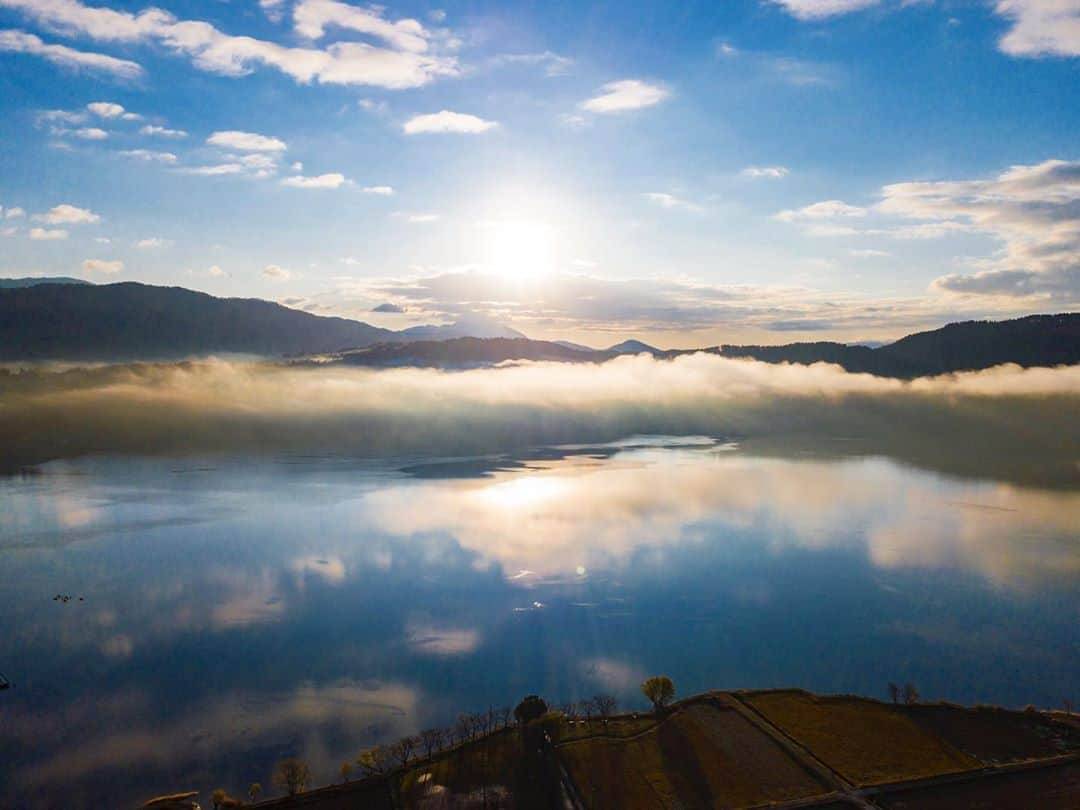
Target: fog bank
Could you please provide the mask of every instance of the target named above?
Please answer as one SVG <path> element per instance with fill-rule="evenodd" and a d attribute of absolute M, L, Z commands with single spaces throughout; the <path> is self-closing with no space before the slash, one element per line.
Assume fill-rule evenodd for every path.
<path fill-rule="evenodd" d="M 97 453 L 333 452 L 360 456 L 461 455 L 518 452 L 537 445 L 604 442 L 638 433 L 707 434 L 769 447 L 885 453 L 933 468 L 1069 485 L 1077 483 L 1080 436 L 1074 416 L 1080 411 L 1080 367 L 1023 369 L 1011 366 L 907 382 L 849 373 L 833 365 L 778 365 L 698 354 L 662 361 L 645 356 L 619 358 L 601 365 L 541 363 L 452 372 L 409 368 L 381 370 L 334 367 L 301 368 L 270 364 L 220 361 L 171 364 L 144 364 L 0 373 L 0 445 L 6 470 L 51 459 Z"/>

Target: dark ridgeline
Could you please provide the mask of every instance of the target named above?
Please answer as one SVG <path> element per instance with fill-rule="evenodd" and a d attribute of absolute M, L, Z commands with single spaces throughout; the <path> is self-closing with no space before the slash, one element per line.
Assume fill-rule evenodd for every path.
<path fill-rule="evenodd" d="M 330 352 L 390 339 L 395 333 L 360 322 L 336 317 L 321 317 L 259 299 L 219 298 L 178 287 L 162 287 L 126 282 L 106 285 L 51 283 L 0 290 L 0 360 L 161 360 L 220 353 L 271 355 Z"/>
<path fill-rule="evenodd" d="M 571 343 L 531 340 L 514 331 L 480 318 L 446 327 L 416 327 L 398 332 L 343 318 L 318 316 L 259 299 L 219 298 L 178 287 L 159 287 L 130 282 L 105 285 L 70 283 L 66 280 L 14 279 L 0 286 L 0 361 L 54 360 L 89 361 L 166 360 L 229 353 L 274 357 L 320 354 L 344 365 L 467 368 L 517 360 L 573 362 L 601 362 L 623 354 L 647 353 L 664 360 L 692 352 L 685 350 L 662 351 L 632 339 L 600 351 Z M 1009 362 L 1029 367 L 1080 364 L 1080 313 L 1030 316 L 1002 322 L 972 321 L 914 334 L 878 348 L 832 342 L 799 343 L 771 346 L 726 345 L 699 350 L 732 358 L 751 358 L 770 363 L 835 363 L 849 371 L 904 378 L 987 368 Z"/>
<path fill-rule="evenodd" d="M 880 376 L 905 378 L 987 368 L 1006 363 L 1013 363 L 1027 367 L 1080 364 L 1080 312 L 1054 315 L 1036 315 L 1005 321 L 973 321 L 951 324 L 939 329 L 912 334 L 893 343 L 875 348 L 829 342 L 799 343 L 782 346 L 723 346 L 720 353 L 730 357 L 748 357 L 769 362 L 809 363 L 823 361 L 837 364 L 852 372 L 864 372 Z"/>

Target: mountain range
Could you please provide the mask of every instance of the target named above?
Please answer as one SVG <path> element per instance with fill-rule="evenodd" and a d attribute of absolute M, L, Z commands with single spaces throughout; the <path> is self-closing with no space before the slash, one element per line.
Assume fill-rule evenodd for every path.
<path fill-rule="evenodd" d="M 94 286 L 74 279 L 0 279 L 0 361 L 108 361 L 167 360 L 221 354 L 246 354 L 265 357 L 290 357 L 297 363 L 319 354 L 318 361 L 361 366 L 418 366 L 464 368 L 514 361 L 602 362 L 623 354 L 646 354 L 669 359 L 692 350 L 662 350 L 632 339 L 600 351 L 567 341 L 535 341 L 491 319 L 474 316 L 451 325 L 414 327 L 396 332 L 346 318 L 318 316 L 259 299 L 220 298 L 178 287 L 162 287 L 129 282 Z M 986 368 L 1008 362 L 1030 367 L 1080 364 L 1080 313 L 1032 316 L 1000 322 L 970 321 L 912 335 L 878 347 L 827 342 L 799 343 L 770 346 L 723 345 L 694 350 L 777 363 L 836 363 L 849 371 L 904 378 Z"/>

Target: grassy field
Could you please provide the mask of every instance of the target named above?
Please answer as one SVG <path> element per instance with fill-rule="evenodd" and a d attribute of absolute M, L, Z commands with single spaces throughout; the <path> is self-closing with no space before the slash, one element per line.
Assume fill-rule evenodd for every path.
<path fill-rule="evenodd" d="M 657 726 L 626 740 L 598 738 L 561 744 L 558 753 L 585 804 L 591 808 L 720 807 L 747 805 L 824 794 L 830 789 L 807 772 L 779 746 L 732 709 L 717 707 L 708 702 L 697 702 L 678 709 Z"/>
<path fill-rule="evenodd" d="M 905 710 L 921 725 L 932 730 L 959 750 L 976 758 L 989 765 L 1042 757 L 1050 757 L 1080 749 L 1080 730 L 1063 723 L 1056 723 L 1036 712 L 1012 712 L 994 708 L 980 708 L 973 710 L 947 705 L 919 705 Z"/>
<path fill-rule="evenodd" d="M 777 691 L 745 694 L 742 699 L 775 725 L 811 751 L 821 760 L 855 784 L 867 784 L 929 776 L 981 767 L 982 763 L 973 756 L 963 753 L 933 731 L 917 722 L 905 708 L 853 697 L 820 697 L 798 691 Z"/>

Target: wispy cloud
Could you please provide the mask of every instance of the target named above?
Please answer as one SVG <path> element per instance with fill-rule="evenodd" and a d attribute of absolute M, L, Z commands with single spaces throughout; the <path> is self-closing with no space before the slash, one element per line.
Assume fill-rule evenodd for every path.
<path fill-rule="evenodd" d="M 512 64 L 535 65 L 543 66 L 545 75 L 549 77 L 563 76 L 569 73 L 574 64 L 574 60 L 568 57 L 562 56 L 549 50 L 544 52 L 508 54 L 500 55 L 492 59 L 492 63 L 497 65 Z"/>
<path fill-rule="evenodd" d="M 788 209 L 780 211 L 775 215 L 775 219 L 786 222 L 791 222 L 799 220 L 814 220 L 849 217 L 864 217 L 867 213 L 866 208 L 850 205 L 839 200 L 827 200 L 808 205 L 799 209 Z"/>
<path fill-rule="evenodd" d="M 117 153 L 125 157 L 150 162 L 156 162 L 170 164 L 176 163 L 178 159 L 176 154 L 170 152 L 141 149 L 134 149 L 130 150 L 122 150 Z"/>
<path fill-rule="evenodd" d="M 704 207 L 668 193 L 660 192 L 649 192 L 642 194 L 646 199 L 663 208 L 670 209 L 679 209 L 699 213 L 705 210 Z"/>
<path fill-rule="evenodd" d="M 271 264 L 264 267 L 261 274 L 265 277 L 275 281 L 284 281 L 289 280 L 292 276 L 292 272 L 275 264 Z"/>
<path fill-rule="evenodd" d="M 88 273 L 97 273 L 109 275 L 113 275 L 121 272 L 124 268 L 124 263 L 119 260 L 86 259 L 82 263 L 82 269 Z"/>
<path fill-rule="evenodd" d="M 49 229 L 34 227 L 29 232 L 29 238 L 33 240 L 62 240 L 68 238 L 68 231 L 63 229 Z"/>
<path fill-rule="evenodd" d="M 73 70 L 83 70 L 107 74 L 124 79 L 135 79 L 142 75 L 142 67 L 134 62 L 102 54 L 77 50 L 63 45 L 45 43 L 40 37 L 22 31 L 12 30 L 0 30 L 0 51 L 32 54 L 39 56 L 56 65 Z M 1 0 L 0 6 L 9 5 L 9 0 Z"/>
<path fill-rule="evenodd" d="M 749 166 L 742 170 L 741 175 L 752 178 L 781 179 L 785 177 L 790 173 L 788 168 L 783 166 Z"/>
<path fill-rule="evenodd" d="M 140 134 L 151 136 L 155 136 L 169 138 L 185 138 L 189 135 L 185 130 L 173 129 L 162 126 L 154 125 L 145 125 L 139 129 Z"/>

